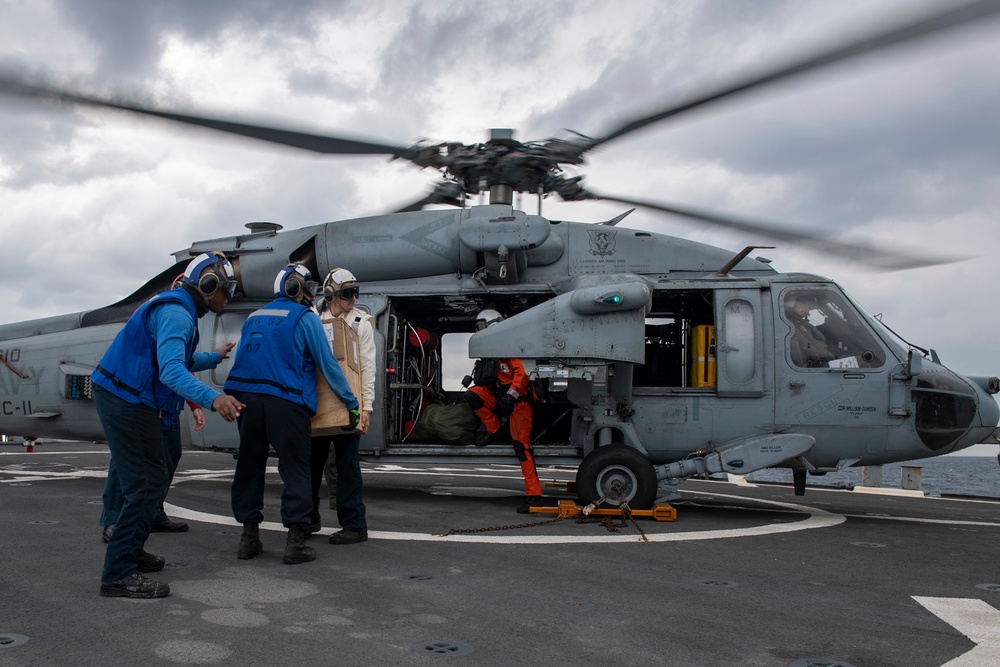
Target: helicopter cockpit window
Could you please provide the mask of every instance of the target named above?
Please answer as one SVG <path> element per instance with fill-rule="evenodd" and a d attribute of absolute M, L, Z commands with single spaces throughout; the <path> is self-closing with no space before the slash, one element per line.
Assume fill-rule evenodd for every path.
<path fill-rule="evenodd" d="M 861 318 L 840 294 L 826 290 L 789 290 L 784 297 L 784 313 L 793 331 L 789 339 L 789 352 L 792 363 L 796 366 L 807 368 L 878 368 L 885 364 L 885 353 Z"/>

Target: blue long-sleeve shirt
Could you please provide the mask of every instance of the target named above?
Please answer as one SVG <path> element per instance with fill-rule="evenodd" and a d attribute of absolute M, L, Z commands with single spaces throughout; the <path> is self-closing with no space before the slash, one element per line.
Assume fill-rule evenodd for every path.
<path fill-rule="evenodd" d="M 156 344 L 160 380 L 177 394 L 205 408 L 210 408 L 215 399 L 220 393 L 196 379 L 191 373 L 214 368 L 220 363 L 221 358 L 218 352 L 194 352 L 192 360 L 192 366 L 188 369 L 185 356 L 185 342 L 194 336 L 196 322 L 182 305 L 174 302 L 165 302 L 151 308 L 147 320 L 151 334 Z"/>

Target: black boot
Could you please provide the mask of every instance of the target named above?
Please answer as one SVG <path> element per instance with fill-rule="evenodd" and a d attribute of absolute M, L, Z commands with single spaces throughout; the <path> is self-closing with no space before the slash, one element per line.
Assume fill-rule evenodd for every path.
<path fill-rule="evenodd" d="M 315 560 L 316 558 L 316 553 L 314 549 L 304 544 L 308 534 L 306 526 L 299 524 L 292 524 L 289 529 L 283 560 L 284 564 L 298 564 Z"/>
<path fill-rule="evenodd" d="M 500 444 L 510 439 L 509 436 L 509 432 L 506 424 L 504 424 L 493 433 L 488 433 L 474 442 L 475 447 L 482 447 L 496 444 Z"/>
<path fill-rule="evenodd" d="M 161 556 L 151 554 L 142 550 L 138 558 L 137 566 L 140 573 L 151 573 L 161 571 L 165 566 L 165 559 Z"/>
<path fill-rule="evenodd" d="M 531 507 L 540 507 L 545 505 L 545 502 L 541 496 L 528 496 L 524 502 L 517 508 L 516 512 L 520 514 L 531 514 Z"/>
<path fill-rule="evenodd" d="M 260 541 L 259 528 L 259 524 L 247 522 L 243 524 L 243 530 L 240 540 L 237 553 L 238 559 L 250 559 L 263 552 L 262 542 Z"/>

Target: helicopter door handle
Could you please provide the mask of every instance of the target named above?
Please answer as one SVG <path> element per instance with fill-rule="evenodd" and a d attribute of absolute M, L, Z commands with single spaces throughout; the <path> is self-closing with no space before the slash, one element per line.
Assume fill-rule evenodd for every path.
<path fill-rule="evenodd" d="M 391 341 L 391 345 L 387 351 L 391 352 L 396 350 L 396 344 L 398 332 L 398 320 L 395 314 L 389 314 L 388 318 L 389 322 L 388 326 L 391 333 L 389 340 Z"/>
<path fill-rule="evenodd" d="M 805 383 L 797 381 L 790 381 L 789 384 L 790 388 L 794 390 L 799 390 L 805 387 Z"/>

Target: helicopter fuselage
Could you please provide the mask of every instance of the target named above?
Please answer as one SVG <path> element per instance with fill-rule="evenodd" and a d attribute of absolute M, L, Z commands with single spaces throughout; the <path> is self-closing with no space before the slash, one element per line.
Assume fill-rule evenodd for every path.
<path fill-rule="evenodd" d="M 638 453 L 656 472 L 662 489 L 692 474 L 782 466 L 818 474 L 847 467 L 915 459 L 953 452 L 985 440 L 997 427 L 996 383 L 963 377 L 905 347 L 831 281 L 815 275 L 777 273 L 766 261 L 744 257 L 724 272 L 733 252 L 660 234 L 606 225 L 551 221 L 497 204 L 458 210 L 434 210 L 328 223 L 285 232 L 257 224 L 254 233 L 200 242 L 176 254 L 178 267 L 203 250 L 221 250 L 234 260 L 242 292 L 220 316 L 210 313 L 200 320 L 201 349 L 211 350 L 239 338 L 242 321 L 271 298 L 272 277 L 289 262 L 301 262 L 321 277 L 334 267 L 347 267 L 358 277 L 363 291 L 356 304 L 374 317 L 378 363 L 374 419 L 361 444 L 362 456 L 390 460 L 395 457 L 479 461 L 510 456 L 508 446 L 478 448 L 413 438 L 428 405 L 462 403 L 460 377 L 471 370 L 473 358 L 520 358 L 537 389 L 532 446 L 538 461 L 581 463 L 581 474 L 621 469 L 635 487 L 648 487 L 645 470 L 606 452 Z M 87 378 L 130 313 L 156 291 L 168 288 L 177 266 L 170 267 L 125 300 L 102 310 L 0 326 L 0 433 L 36 438 L 103 439 Z M 183 423 L 185 441 L 196 447 L 237 450 L 237 428 L 211 414 L 200 432 Z M 475 314 L 486 307 L 502 312 L 506 320 L 474 334 Z M 198 378 L 221 390 L 233 361 L 229 360 Z"/>

